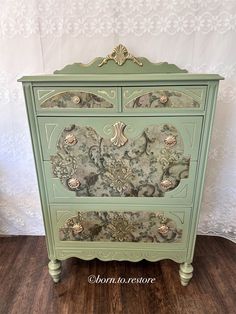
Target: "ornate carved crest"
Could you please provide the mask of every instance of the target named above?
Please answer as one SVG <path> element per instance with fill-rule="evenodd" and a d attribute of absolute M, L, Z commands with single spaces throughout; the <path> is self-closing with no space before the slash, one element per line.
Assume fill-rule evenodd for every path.
<path fill-rule="evenodd" d="M 113 60 L 114 62 L 120 66 L 122 66 L 126 61 L 127 60 L 131 60 L 138 65 L 140 66 L 144 65 L 138 59 L 128 52 L 127 48 L 121 44 L 119 45 L 113 49 L 112 53 L 106 56 L 98 66 L 100 67 L 107 63 L 109 60 Z"/>

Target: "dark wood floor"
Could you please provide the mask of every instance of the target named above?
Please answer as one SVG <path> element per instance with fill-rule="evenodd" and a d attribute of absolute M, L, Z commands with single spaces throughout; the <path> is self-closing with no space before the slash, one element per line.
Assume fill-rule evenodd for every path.
<path fill-rule="evenodd" d="M 221 314 L 236 313 L 236 245 L 225 239 L 214 237 L 198 236 L 194 264 L 194 276 L 188 287 L 182 287 L 179 282 L 178 265 L 168 260 L 154 263 L 143 261 L 138 263 L 122 262 L 103 262 L 96 260 L 88 262 L 73 258 L 63 262 L 62 281 L 58 284 L 54 284 L 48 274 L 47 263 L 48 262 L 44 237 L 36 237 L 22 236 L 18 237 L 0 238 L 0 313 L 32 314 L 36 313 L 45 314 L 49 313 L 58 314 L 72 314 L 78 313 L 93 314 L 128 313 L 132 314 L 147 313 L 174 313 Z M 104 277 L 155 277 L 157 281 L 153 284 L 88 284 L 88 277 L 92 274 Z"/>

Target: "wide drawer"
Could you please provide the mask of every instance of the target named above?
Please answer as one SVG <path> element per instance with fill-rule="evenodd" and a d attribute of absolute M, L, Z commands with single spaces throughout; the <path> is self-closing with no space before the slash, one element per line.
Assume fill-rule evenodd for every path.
<path fill-rule="evenodd" d="M 145 178 L 141 178 L 139 184 L 136 188 L 138 191 L 137 195 L 126 195 L 126 189 L 118 191 L 115 188 L 116 179 L 113 178 L 114 182 L 113 187 L 111 181 L 107 182 L 105 178 L 101 183 L 98 183 L 92 187 L 88 185 L 86 191 L 75 190 L 68 188 L 65 183 L 64 185 L 60 179 L 54 175 L 52 166 L 50 162 L 46 161 L 44 164 L 44 170 L 48 195 L 49 202 L 53 204 L 84 204 L 89 201 L 92 204 L 102 204 L 116 203 L 123 204 L 132 204 L 139 205 L 137 204 L 158 205 L 181 205 L 192 206 L 196 179 L 197 165 L 196 161 L 191 162 L 188 170 L 188 174 L 185 178 L 183 177 L 175 188 L 168 190 L 162 189 L 161 193 L 153 195 L 150 192 L 152 185 L 157 189 L 158 184 L 160 184 L 159 174 L 156 175 L 156 184 L 149 182 L 145 183 Z M 125 178 L 120 178 L 119 186 L 125 185 Z M 90 190 L 89 194 L 86 192 Z M 109 184 L 112 186 L 109 188 Z"/>
<path fill-rule="evenodd" d="M 202 117 L 182 117 L 174 118 L 166 117 L 132 118 L 128 117 L 110 118 L 58 118 L 38 117 L 43 154 L 45 162 L 45 169 L 50 201 L 56 202 L 60 200 L 87 197 L 154 197 L 163 198 L 169 193 L 177 194 L 177 198 L 184 199 L 190 203 L 192 195 L 196 165 L 200 140 Z"/>
<path fill-rule="evenodd" d="M 199 111 L 203 111 L 204 109 L 206 98 L 207 86 L 162 86 L 140 87 L 137 86 L 133 87 L 122 87 L 122 103 L 123 111 L 128 112 L 168 112 Z"/>
<path fill-rule="evenodd" d="M 129 157 L 133 158 L 139 155 L 154 155 L 165 149 L 169 152 L 180 152 L 186 156 L 188 156 L 193 160 L 197 160 L 200 140 L 203 117 L 199 116 L 177 117 L 130 117 L 121 116 L 117 117 L 38 117 L 39 130 L 41 139 L 43 155 L 43 160 L 50 160 L 52 156 L 59 152 L 62 153 L 72 154 L 85 149 L 86 158 L 88 158 L 91 147 L 103 145 L 99 157 L 103 153 L 109 153 L 108 150 L 114 151 L 114 154 L 122 158 L 126 157 L 127 152 L 130 152 Z"/>
<path fill-rule="evenodd" d="M 118 110 L 120 102 L 120 95 L 119 88 L 113 87 L 35 87 L 33 90 L 37 113 L 55 113 L 61 115 L 68 113 L 76 112 L 85 113 L 95 113 L 97 114 L 107 112 L 107 113 L 119 111 Z"/>
<path fill-rule="evenodd" d="M 56 247 L 70 247 L 79 248 L 88 247 L 94 243 L 99 241 L 99 246 L 113 247 L 116 245 L 121 247 L 125 244 L 127 248 L 138 247 L 158 249 L 179 249 L 185 247 L 188 236 L 191 208 L 183 207 L 177 208 L 171 207 L 167 207 L 131 205 L 95 205 L 87 204 L 83 205 L 79 204 L 77 205 L 50 205 L 50 213 L 52 222 L 54 239 Z"/>

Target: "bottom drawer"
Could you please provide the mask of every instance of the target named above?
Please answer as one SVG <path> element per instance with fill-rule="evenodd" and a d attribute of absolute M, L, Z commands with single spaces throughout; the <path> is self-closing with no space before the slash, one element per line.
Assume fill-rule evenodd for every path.
<path fill-rule="evenodd" d="M 125 244 L 126 247 L 134 248 L 149 247 L 157 249 L 176 249 L 185 248 L 188 235 L 191 208 L 172 208 L 168 206 L 159 206 L 129 205 L 122 206 L 108 204 L 96 205 L 81 204 L 77 205 L 51 205 L 50 210 L 53 229 L 54 241 L 56 247 L 78 248 L 89 247 L 102 247 L 107 248 L 116 246 L 121 247 Z"/>

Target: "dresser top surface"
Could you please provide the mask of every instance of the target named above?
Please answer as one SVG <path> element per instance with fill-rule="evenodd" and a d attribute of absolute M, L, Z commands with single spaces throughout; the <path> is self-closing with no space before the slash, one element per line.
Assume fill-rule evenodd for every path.
<path fill-rule="evenodd" d="M 114 82 L 131 81 L 135 82 L 142 81 L 208 81 L 223 80 L 224 78 L 217 74 L 190 74 L 186 73 L 182 74 L 176 74 L 61 74 L 53 75 L 55 74 L 47 75 L 42 75 L 24 76 L 17 81 L 22 82 L 53 82 L 51 81 L 60 82 L 92 82 Z"/>

